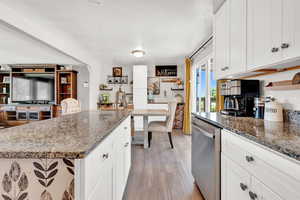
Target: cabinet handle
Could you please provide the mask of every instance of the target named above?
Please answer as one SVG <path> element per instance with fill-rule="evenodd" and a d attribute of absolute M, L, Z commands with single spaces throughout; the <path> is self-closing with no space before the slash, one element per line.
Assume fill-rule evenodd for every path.
<path fill-rule="evenodd" d="M 255 192 L 249 191 L 249 195 L 251 199 L 252 200 L 258 199 L 257 198 L 257 194 L 253 193 Z"/>
<path fill-rule="evenodd" d="M 275 53 L 279 51 L 279 48 L 275 47 L 270 50 L 272 51 L 270 52 Z"/>
<path fill-rule="evenodd" d="M 251 156 L 246 156 L 246 161 L 249 162 L 253 162 L 254 160 L 255 159 Z"/>
<path fill-rule="evenodd" d="M 128 142 L 123 146 L 126 147 L 129 145 L 129 142 Z"/>
<path fill-rule="evenodd" d="M 281 46 L 282 49 L 290 48 L 288 47 L 291 46 L 287 43 L 283 43 Z"/>
<path fill-rule="evenodd" d="M 129 128 L 125 127 L 124 126 L 124 130 L 127 130 Z"/>
<path fill-rule="evenodd" d="M 103 159 L 108 159 L 109 158 L 109 154 L 107 153 L 102 155 Z"/>
<path fill-rule="evenodd" d="M 222 68 L 221 67 L 221 71 L 225 71 L 229 69 L 229 67 L 227 66 Z"/>
<path fill-rule="evenodd" d="M 248 189 L 247 185 L 246 185 L 242 183 L 240 183 L 240 188 L 244 191 Z"/>

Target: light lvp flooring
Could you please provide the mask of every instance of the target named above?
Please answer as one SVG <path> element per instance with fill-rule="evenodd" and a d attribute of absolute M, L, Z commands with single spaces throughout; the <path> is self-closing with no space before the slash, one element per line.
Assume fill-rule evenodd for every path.
<path fill-rule="evenodd" d="M 191 173 L 191 136 L 186 136 L 178 131 L 173 131 L 173 140 L 175 148 L 171 150 L 167 133 L 165 134 L 153 133 L 151 148 L 146 150 L 141 147 L 143 146 L 132 146 L 132 165 L 131 172 L 129 176 L 128 183 L 123 200 L 204 200 L 194 184 L 194 180 Z"/>

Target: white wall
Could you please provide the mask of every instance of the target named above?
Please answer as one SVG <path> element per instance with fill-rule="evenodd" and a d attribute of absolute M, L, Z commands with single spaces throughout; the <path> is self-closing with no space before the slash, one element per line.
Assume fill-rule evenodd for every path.
<path fill-rule="evenodd" d="M 278 102 L 282 103 L 284 108 L 284 109 L 299 110 L 300 110 L 300 91 L 298 90 L 289 90 L 271 91 L 265 90 L 264 86 L 269 82 L 276 81 L 288 80 L 292 80 L 293 76 L 298 72 L 300 72 L 300 70 L 296 70 L 294 71 L 290 71 L 273 74 L 264 76 L 262 76 L 255 78 L 261 80 L 261 95 L 264 96 L 272 96 L 276 98 Z"/>

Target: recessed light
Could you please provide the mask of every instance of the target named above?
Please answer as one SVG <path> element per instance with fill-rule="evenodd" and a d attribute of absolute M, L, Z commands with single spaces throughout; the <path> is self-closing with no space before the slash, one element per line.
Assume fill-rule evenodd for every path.
<path fill-rule="evenodd" d="M 145 55 L 145 51 L 141 50 L 134 50 L 130 53 L 134 56 L 137 57 L 143 57 Z"/>

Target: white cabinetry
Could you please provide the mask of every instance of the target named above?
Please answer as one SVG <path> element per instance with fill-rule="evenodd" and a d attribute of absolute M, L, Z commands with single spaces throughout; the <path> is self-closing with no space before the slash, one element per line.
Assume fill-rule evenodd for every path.
<path fill-rule="evenodd" d="M 280 61 L 281 57 L 281 51 L 280 47 L 281 43 L 281 33 L 282 21 L 281 0 L 252 0 L 248 2 L 247 11 L 248 9 L 247 34 L 247 66 L 249 70 L 266 65 Z"/>
<path fill-rule="evenodd" d="M 227 0 L 220 9 L 215 16 L 215 43 L 214 41 L 215 49 L 216 76 L 218 79 L 220 78 L 246 71 L 246 25 L 247 5 L 246 0 Z"/>
<path fill-rule="evenodd" d="M 215 58 L 216 74 L 216 78 L 220 78 L 226 75 L 226 70 L 228 73 L 229 67 L 229 18 L 228 1 L 226 1 L 216 14 L 215 16 L 214 23 L 214 50 Z"/>
<path fill-rule="evenodd" d="M 282 4 L 283 6 L 282 13 L 283 11 L 283 26 L 282 35 L 283 33 L 281 47 L 282 49 L 283 59 L 289 59 L 293 58 L 298 57 L 300 56 L 300 30 L 299 15 L 298 15 L 300 7 L 300 1 L 298 0 L 283 0 Z"/>
<path fill-rule="evenodd" d="M 221 160 L 222 166 L 221 172 L 222 176 L 221 185 L 222 192 L 221 199 L 224 200 L 249 200 L 249 196 L 247 191 L 249 190 L 250 183 L 251 179 L 251 175 L 246 171 L 222 154 Z"/>
<path fill-rule="evenodd" d="M 300 2 L 297 0 L 252 0 L 248 1 L 247 42 L 247 69 L 250 70 L 274 65 L 291 63 L 297 60 L 300 56 L 299 49 L 300 51 L 300 24 L 298 21 L 298 17 L 297 13 L 300 8 Z"/>
<path fill-rule="evenodd" d="M 102 199 L 109 200 L 122 200 L 128 177 L 131 165 L 131 153 L 130 146 L 131 148 L 130 121 L 130 117 L 128 117 L 108 136 L 91 152 L 83 159 L 79 160 L 75 160 L 75 194 L 76 200 L 83 200 L 81 199 L 92 200 Z"/>
<path fill-rule="evenodd" d="M 223 130 L 222 133 L 222 167 L 221 171 L 222 187 L 222 200 L 241 199 L 245 199 L 244 195 L 248 195 L 248 199 L 263 200 L 296 200 L 300 199 L 300 163 L 289 159 L 284 156 L 270 150 L 236 134 Z M 234 198 L 235 194 L 240 198 Z"/>

